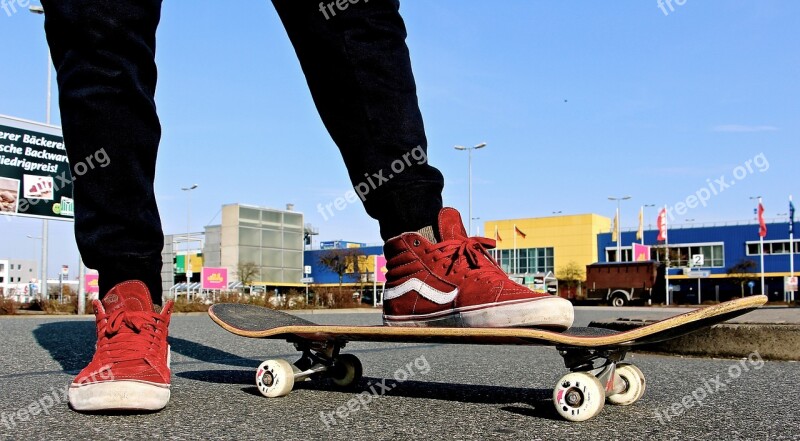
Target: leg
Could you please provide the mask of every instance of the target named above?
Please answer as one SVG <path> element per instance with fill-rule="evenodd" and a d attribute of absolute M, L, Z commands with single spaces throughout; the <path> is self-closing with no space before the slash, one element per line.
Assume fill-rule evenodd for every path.
<path fill-rule="evenodd" d="M 75 208 L 75 233 L 80 252 L 87 266 L 99 270 L 101 296 L 115 285 L 126 280 L 142 280 L 149 289 L 154 302 L 160 304 L 162 291 L 160 277 L 163 236 L 153 188 L 157 149 L 161 131 L 155 108 L 156 65 L 154 61 L 156 29 L 160 18 L 161 0 L 118 0 L 112 1 L 72 0 L 43 0 L 46 32 L 58 78 L 63 131 L 71 166 L 91 156 L 104 153 L 108 159 L 106 166 L 98 167 L 74 181 Z"/>
<path fill-rule="evenodd" d="M 76 411 L 99 411 L 112 410 L 149 411 L 162 409 L 170 399 L 169 347 L 166 339 L 173 304 L 169 301 L 159 313 L 154 312 L 153 304 L 161 301 L 160 269 L 163 238 L 153 188 L 157 146 L 161 136 L 154 103 L 156 72 L 154 60 L 155 34 L 160 15 L 161 0 L 44 0 L 45 27 L 58 77 L 63 130 L 71 166 L 101 152 L 107 159 L 102 166 L 76 179 L 74 185 L 76 207 L 75 228 L 79 248 L 87 265 L 99 271 L 102 301 L 94 301 L 97 329 L 96 351 L 92 361 L 73 379 L 68 392 L 69 404 Z"/>
<path fill-rule="evenodd" d="M 342 11 L 334 6 L 335 15 L 315 2 L 303 0 L 273 0 L 298 56 L 315 102 L 323 121 L 342 154 L 352 182 L 362 200 L 369 215 L 379 221 L 383 239 L 387 240 L 404 232 L 435 225 L 442 202 L 443 177 L 439 171 L 427 163 L 427 144 L 406 42 L 406 30 L 399 12 L 399 2 L 395 0 L 374 0 L 350 4 Z"/>

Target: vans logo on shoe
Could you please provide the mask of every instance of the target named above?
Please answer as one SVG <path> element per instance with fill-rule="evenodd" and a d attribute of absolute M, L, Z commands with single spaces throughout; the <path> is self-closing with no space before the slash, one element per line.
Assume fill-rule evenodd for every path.
<path fill-rule="evenodd" d="M 449 292 L 444 292 L 437 289 L 416 278 L 412 278 L 401 284 L 395 287 L 386 289 L 384 293 L 384 300 L 390 300 L 401 296 L 410 292 L 415 291 L 423 297 L 431 301 L 440 305 L 450 303 L 455 300 L 458 294 L 458 287 Z"/>
<path fill-rule="evenodd" d="M 109 304 L 113 304 L 118 302 L 119 301 L 119 297 L 115 294 L 109 294 L 111 295 L 107 295 L 104 299 L 104 303 Z"/>

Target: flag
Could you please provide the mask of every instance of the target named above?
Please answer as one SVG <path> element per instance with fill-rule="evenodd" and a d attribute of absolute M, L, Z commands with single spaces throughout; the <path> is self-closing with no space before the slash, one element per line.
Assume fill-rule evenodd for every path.
<path fill-rule="evenodd" d="M 790 195 L 789 202 L 789 235 L 793 234 L 794 216 L 795 212 L 795 208 L 793 204 L 792 198 Z"/>
<path fill-rule="evenodd" d="M 643 207 L 640 208 L 639 219 L 639 226 L 637 231 L 636 238 L 638 240 L 643 240 L 643 225 L 644 227 L 643 220 Z"/>
<path fill-rule="evenodd" d="M 763 212 L 764 214 L 764 209 L 763 205 L 759 199 L 758 209 L 759 235 L 761 238 L 766 237 L 767 233 L 767 227 L 764 219 Z"/>
<path fill-rule="evenodd" d="M 612 229 L 612 242 L 617 242 L 618 238 L 618 218 L 616 213 L 615 216 L 613 220 Z"/>
<path fill-rule="evenodd" d="M 502 240 L 501 235 L 500 237 L 498 227 L 496 224 L 495 229 L 495 239 L 497 242 L 501 242 Z"/>
<path fill-rule="evenodd" d="M 523 232 L 515 225 L 514 227 L 515 231 L 515 233 L 520 235 L 522 238 L 526 238 L 526 234 Z"/>
<path fill-rule="evenodd" d="M 658 234 L 657 241 L 665 241 L 667 238 L 667 212 L 665 207 L 658 214 L 657 222 Z"/>

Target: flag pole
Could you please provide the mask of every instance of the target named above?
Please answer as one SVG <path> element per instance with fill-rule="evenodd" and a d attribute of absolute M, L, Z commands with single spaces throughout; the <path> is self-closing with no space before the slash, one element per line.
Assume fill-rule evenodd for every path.
<path fill-rule="evenodd" d="M 644 239 L 644 223 L 643 225 L 644 219 L 643 221 L 644 214 L 643 210 L 644 206 L 640 206 L 639 223 L 639 228 L 641 243 L 643 245 L 645 244 Z"/>
<path fill-rule="evenodd" d="M 516 239 L 517 233 L 516 224 L 514 224 L 514 229 L 513 233 L 514 237 L 513 244 L 514 249 L 513 256 L 513 260 L 514 260 L 512 268 L 512 274 L 516 274 L 517 264 L 518 266 L 517 257 L 517 248 Z"/>
<path fill-rule="evenodd" d="M 793 237 L 794 221 L 794 206 L 792 200 L 792 194 L 789 197 L 790 204 L 789 221 L 789 226 L 790 262 L 790 277 L 794 279 L 794 241 Z M 790 291 L 789 302 L 793 302 L 795 297 L 795 293 L 794 289 Z"/>
<path fill-rule="evenodd" d="M 617 262 L 622 262 L 621 249 L 621 239 L 620 216 L 620 212 L 619 201 L 617 201 L 616 218 L 616 226 L 615 224 L 616 232 L 616 236 L 617 242 L 616 246 L 617 250 Z"/>
<path fill-rule="evenodd" d="M 763 242 L 763 238 L 761 226 L 761 222 L 763 222 L 763 206 L 761 196 L 758 199 L 759 209 L 758 207 L 759 215 L 759 229 L 760 251 L 760 260 L 761 282 L 761 294 L 766 296 L 765 289 L 765 278 L 764 263 Z"/>
<path fill-rule="evenodd" d="M 665 271 L 666 305 L 669 306 L 670 304 L 670 295 L 669 270 L 670 265 L 669 250 L 668 234 L 667 211 L 667 207 L 665 204 L 664 209 L 664 222 L 663 220 L 664 227 L 665 249 L 665 263 L 666 261 Z"/>

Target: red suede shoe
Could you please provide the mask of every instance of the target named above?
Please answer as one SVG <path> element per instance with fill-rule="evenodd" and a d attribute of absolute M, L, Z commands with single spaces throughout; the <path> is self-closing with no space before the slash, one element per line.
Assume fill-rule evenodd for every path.
<path fill-rule="evenodd" d="M 76 411 L 129 410 L 153 411 L 163 409 L 170 399 L 170 364 L 169 346 L 167 342 L 168 328 L 172 310 L 172 302 L 168 302 L 160 313 L 155 312 L 148 289 L 141 281 L 129 281 L 118 284 L 107 293 L 102 302 L 95 300 L 93 304 L 96 316 L 97 334 L 96 352 L 90 364 L 80 372 L 69 387 L 69 404 Z"/>
<path fill-rule="evenodd" d="M 487 251 L 495 246 L 495 240 L 479 237 L 468 237 L 458 212 L 452 208 L 443 208 L 439 215 L 438 224 L 441 240 L 436 244 L 417 233 L 405 233 L 388 241 L 384 247 L 387 263 L 387 281 L 384 296 L 384 324 L 392 326 L 432 327 L 542 327 L 562 330 L 571 326 L 574 316 L 572 304 L 565 299 L 542 292 L 535 292 L 511 280 Z"/>

